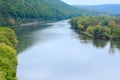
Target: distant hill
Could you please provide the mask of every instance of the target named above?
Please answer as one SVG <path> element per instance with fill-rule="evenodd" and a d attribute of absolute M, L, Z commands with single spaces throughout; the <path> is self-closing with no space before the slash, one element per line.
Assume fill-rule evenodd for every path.
<path fill-rule="evenodd" d="M 60 20 L 69 18 L 73 16 L 80 15 L 86 11 L 87 10 L 82 9 L 78 9 L 69 5 L 65 3 L 60 0 L 0 0 L 0 25 L 14 25 L 28 22 L 37 21 L 35 20 L 43 21 Z"/>
<path fill-rule="evenodd" d="M 114 14 L 117 15 L 118 14 L 119 16 L 120 12 L 120 4 L 104 4 L 102 5 L 75 5 L 73 6 L 85 9 L 92 10 L 98 12 L 105 12 L 110 14 Z"/>

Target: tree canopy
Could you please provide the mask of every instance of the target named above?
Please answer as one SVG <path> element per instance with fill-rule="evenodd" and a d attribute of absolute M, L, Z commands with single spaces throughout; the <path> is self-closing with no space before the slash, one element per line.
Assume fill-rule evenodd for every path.
<path fill-rule="evenodd" d="M 46 21 L 53 20 L 59 20 L 69 18 L 73 16 L 80 15 L 83 11 L 84 13 L 84 10 L 76 8 L 73 7 L 59 0 L 0 0 L 0 25 L 13 25 L 27 22 L 39 20 L 40 21 L 44 21 L 48 20 Z"/>
<path fill-rule="evenodd" d="M 73 29 L 77 31 L 77 32 L 89 34 L 91 37 L 94 37 L 106 39 L 118 39 L 116 40 L 120 39 L 120 34 L 119 36 L 120 32 L 120 17 L 116 16 L 118 17 L 112 16 L 105 16 L 101 15 L 95 16 L 87 16 L 83 15 L 83 16 L 72 18 L 70 21 L 71 24 Z"/>
<path fill-rule="evenodd" d="M 0 27 L 0 80 L 18 80 L 16 79 L 16 75 L 17 61 L 16 50 L 15 50 L 17 43 L 18 43 L 17 38 L 14 31 L 12 29 L 5 27 Z"/>

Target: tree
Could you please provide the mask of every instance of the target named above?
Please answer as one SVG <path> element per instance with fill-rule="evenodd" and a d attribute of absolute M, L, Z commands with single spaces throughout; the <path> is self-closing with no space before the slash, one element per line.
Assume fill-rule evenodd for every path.
<path fill-rule="evenodd" d="M 79 23 L 80 24 L 77 24 L 79 29 L 82 31 L 84 28 L 84 26 L 83 25 Z"/>
<path fill-rule="evenodd" d="M 92 31 L 93 27 L 92 26 L 88 26 L 86 32 L 90 34 L 92 34 Z"/>
<path fill-rule="evenodd" d="M 108 25 L 110 28 L 111 34 L 112 34 L 114 29 L 116 26 L 116 22 L 114 21 L 110 21 Z"/>
<path fill-rule="evenodd" d="M 14 31 L 12 29 L 4 27 L 0 27 L 0 80 L 17 80 L 16 77 L 16 73 L 17 63 L 18 65 L 17 61 L 16 50 L 15 49 L 18 42 Z"/>
<path fill-rule="evenodd" d="M 15 20 L 11 18 L 9 18 L 8 21 L 10 25 L 15 25 Z"/>
<path fill-rule="evenodd" d="M 5 80 L 16 80 L 16 74 L 17 62 L 16 51 L 12 48 L 4 43 L 0 43 L 0 71 L 2 71 L 2 73 L 1 73 L 4 78 L 5 76 Z"/>
<path fill-rule="evenodd" d="M 108 25 L 111 29 L 112 28 L 116 27 L 116 22 L 114 21 L 110 21 Z"/>
<path fill-rule="evenodd" d="M 106 26 L 103 26 L 102 28 L 102 32 L 101 33 L 103 37 L 108 38 L 109 38 L 110 34 L 110 28 Z"/>
<path fill-rule="evenodd" d="M 98 25 L 96 26 L 94 26 L 92 32 L 92 33 L 94 36 L 95 37 L 101 37 L 102 35 L 101 36 L 102 30 L 102 26 Z"/>
<path fill-rule="evenodd" d="M 115 39 L 120 39 L 120 27 L 115 27 L 113 31 L 112 37 Z"/>

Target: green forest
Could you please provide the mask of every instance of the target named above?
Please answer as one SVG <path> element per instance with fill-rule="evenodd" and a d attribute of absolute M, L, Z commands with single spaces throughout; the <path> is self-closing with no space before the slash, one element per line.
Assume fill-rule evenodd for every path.
<path fill-rule="evenodd" d="M 16 53 L 17 53 L 16 48 L 18 41 L 15 33 L 12 29 L 8 28 L 9 27 L 26 23 L 40 21 L 38 22 L 51 21 L 56 21 L 70 18 L 74 16 L 80 15 L 84 12 L 87 12 L 83 9 L 81 9 L 75 8 L 59 0 L 0 0 L 0 80 L 17 80 L 16 75 L 17 62 L 17 58 Z M 1 27 L 3 26 L 8 26 L 8 27 Z"/>
<path fill-rule="evenodd" d="M 58 21 L 73 18 L 69 21 L 72 27 L 71 28 L 75 30 L 78 34 L 84 34 L 93 38 L 96 38 L 108 40 L 120 40 L 120 19 L 119 15 L 115 16 L 99 15 L 100 13 L 103 14 L 107 14 L 105 13 L 98 12 L 69 5 L 65 3 L 60 0 L 0 0 L 0 80 L 17 80 L 16 75 L 16 71 L 18 63 L 17 58 L 17 50 L 16 50 L 18 42 L 19 42 L 16 35 L 15 31 L 12 29 L 11 28 L 18 28 L 18 25 L 34 22 L 47 22 Z M 105 46 L 106 43 L 104 42 L 101 44 L 96 45 L 97 47 Z M 24 30 L 20 30 L 22 31 L 26 31 L 24 27 Z M 25 28 L 28 30 L 28 27 Z M 23 40 L 26 41 L 30 41 L 28 40 Z M 31 30 L 34 28 L 30 28 Z M 96 42 L 98 41 L 94 41 L 94 43 Z M 3 27 L 6 26 L 8 27 Z"/>
<path fill-rule="evenodd" d="M 17 64 L 16 47 L 18 42 L 16 36 L 15 32 L 11 29 L 10 28 L 2 27 L 1 26 L 7 26 L 11 27 L 12 26 L 21 24 L 30 22 L 34 22 L 39 21 L 39 22 L 50 21 L 55 21 L 69 18 L 73 16 L 80 15 L 82 14 L 78 12 L 80 9 L 75 8 L 59 0 L 0 0 L 0 76 L 0 80 L 16 80 L 16 72 Z M 81 11 L 85 11 L 83 10 L 81 9 Z"/>
<path fill-rule="evenodd" d="M 53 21 L 65 19 L 78 15 L 82 15 L 81 14 L 86 12 L 86 10 L 77 8 L 75 8 L 59 0 L 0 0 L 0 25 L 4 25 L 11 26 L 18 24 L 27 23 L 27 22 L 44 21 Z"/>
<path fill-rule="evenodd" d="M 0 27 L 0 80 L 17 80 L 16 77 L 16 73 L 17 63 L 18 65 L 17 60 L 16 51 L 16 47 L 18 43 L 17 38 L 15 33 L 12 29 L 5 27 Z"/>
<path fill-rule="evenodd" d="M 102 5 L 98 4 L 100 5 L 75 5 L 75 7 L 86 9 L 94 11 L 96 13 L 104 14 L 111 15 L 119 16 L 120 14 L 120 4 L 100 4 Z"/>
<path fill-rule="evenodd" d="M 89 36 L 94 38 L 107 39 L 112 39 L 119 40 L 120 38 L 120 17 L 116 16 L 118 17 L 114 16 L 109 16 L 101 15 L 95 16 L 91 16 L 81 15 L 83 16 L 73 18 L 70 20 L 70 24 L 71 24 L 73 29 L 79 33 L 83 33 L 88 35 Z"/>

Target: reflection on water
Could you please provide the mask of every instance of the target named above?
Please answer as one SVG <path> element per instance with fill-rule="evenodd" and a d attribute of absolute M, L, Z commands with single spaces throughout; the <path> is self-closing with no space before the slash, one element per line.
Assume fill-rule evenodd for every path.
<path fill-rule="evenodd" d="M 36 43 L 38 39 L 35 39 L 32 37 L 36 36 L 32 33 L 39 31 L 37 30 L 41 30 L 44 29 L 50 26 L 52 24 L 48 24 L 41 23 L 37 24 L 26 26 L 18 26 L 13 29 L 15 30 L 18 37 L 19 43 L 17 47 L 17 49 L 18 53 L 19 53 L 25 50 L 33 45 L 35 44 L 33 43 Z M 40 35 L 42 34 L 37 34 Z M 41 37 L 42 37 L 42 36 L 41 35 Z"/>
<path fill-rule="evenodd" d="M 16 29 L 17 34 L 20 42 L 18 48 L 19 53 L 18 56 L 18 60 L 19 62 L 17 74 L 19 80 L 120 80 L 120 51 L 120 42 L 118 41 L 108 41 L 104 40 L 92 39 L 84 35 L 79 35 L 74 32 L 70 27 L 70 26 L 67 21 L 62 21 L 58 22 L 34 25 L 35 26 L 21 27 Z"/>
<path fill-rule="evenodd" d="M 79 38 L 81 43 L 86 44 L 91 44 L 97 48 L 101 48 L 101 49 L 107 46 L 108 44 L 109 46 L 108 53 L 113 54 L 114 54 L 116 49 L 120 50 L 120 41 L 116 41 L 112 40 L 111 41 L 98 39 L 95 39 L 83 34 L 79 34 Z"/>
<path fill-rule="evenodd" d="M 42 39 L 44 38 L 42 38 L 44 34 L 42 33 L 42 29 L 48 28 L 49 27 L 53 25 L 50 23 L 46 23 L 48 24 L 36 24 L 28 26 L 19 26 L 16 28 L 15 29 L 16 33 L 17 31 L 17 36 L 19 36 L 18 38 L 20 42 L 19 41 L 18 49 L 18 53 L 19 53 L 30 47 L 35 43 L 38 41 L 36 40 Z M 79 38 L 81 43 L 86 44 L 91 44 L 97 48 L 103 48 L 107 45 L 109 44 L 109 50 L 108 50 L 110 54 L 114 54 L 115 50 L 116 49 L 120 50 L 120 41 L 116 41 L 110 40 L 112 41 L 105 40 L 95 39 L 91 38 L 86 35 L 82 34 L 79 34 Z M 36 39 L 32 37 L 36 36 L 36 32 L 35 35 L 32 33 L 39 31 L 40 29 L 42 34 L 39 33 L 38 35 L 40 36 L 38 37 L 39 36 L 36 37 L 40 39 Z M 64 24 L 58 24 L 60 23 L 56 24 L 58 26 L 64 26 Z M 49 35 L 48 33 L 47 35 Z"/>

